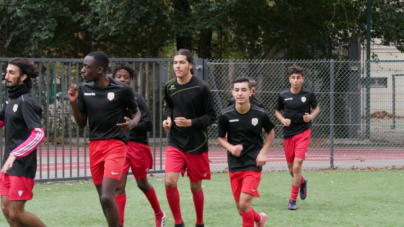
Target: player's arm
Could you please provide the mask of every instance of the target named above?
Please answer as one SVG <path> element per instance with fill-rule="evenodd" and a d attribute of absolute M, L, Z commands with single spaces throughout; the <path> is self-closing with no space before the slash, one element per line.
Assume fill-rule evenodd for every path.
<path fill-rule="evenodd" d="M 137 101 L 135 98 L 135 96 L 134 92 L 130 87 L 125 85 L 123 88 L 124 89 L 123 93 L 124 95 L 123 103 L 124 107 L 129 109 L 132 113 L 132 119 L 128 118 L 129 117 L 124 117 L 125 122 L 123 123 L 118 123 L 117 126 L 121 127 L 121 128 L 124 132 L 128 132 L 132 130 L 137 125 L 141 118 L 141 112 L 139 109 Z"/>
<path fill-rule="evenodd" d="M 68 96 L 75 120 L 78 125 L 80 128 L 84 128 L 86 126 L 87 122 L 87 114 L 81 112 L 79 106 L 78 101 L 77 101 L 79 97 L 79 88 L 74 83 L 74 78 L 71 78 L 71 85 L 68 91 Z"/>
<path fill-rule="evenodd" d="M 211 125 L 215 122 L 216 118 L 216 114 L 213 101 L 213 97 L 210 90 L 205 86 L 201 89 L 202 94 L 202 98 L 204 113 L 204 115 L 198 118 L 191 119 L 191 125 L 188 126 L 194 126 L 202 128 L 205 128 Z"/>
<path fill-rule="evenodd" d="M 239 144 L 238 145 L 234 145 L 230 144 L 226 138 L 224 137 L 218 137 L 218 141 L 221 146 L 228 151 L 233 155 L 237 157 L 240 156 L 241 153 L 243 149 L 243 145 Z"/>
<path fill-rule="evenodd" d="M 138 105 L 141 115 L 140 121 L 137 124 L 133 129 L 134 131 L 143 132 L 147 132 L 152 130 L 152 123 L 149 117 L 149 114 L 147 105 L 145 101 L 141 95 L 136 93 L 135 94 L 136 100 L 138 104 Z"/>
<path fill-rule="evenodd" d="M 289 126 L 291 122 L 291 120 L 283 117 L 283 115 L 280 110 L 275 110 L 275 115 L 278 120 L 285 126 Z"/>
<path fill-rule="evenodd" d="M 263 128 L 267 133 L 266 138 L 264 142 L 263 146 L 260 151 L 256 159 L 256 165 L 258 166 L 262 166 L 266 164 L 266 154 L 268 149 L 274 140 L 275 134 L 274 130 L 275 126 L 271 121 L 267 113 L 265 113 L 263 120 L 262 126 Z"/>
<path fill-rule="evenodd" d="M 5 124 L 5 111 L 7 104 L 8 103 L 5 103 L 2 108 L 0 112 L 0 128 L 2 128 Z"/>
<path fill-rule="evenodd" d="M 281 111 L 282 110 L 284 109 L 284 106 L 282 97 L 279 94 L 277 102 L 277 106 L 275 110 L 275 115 L 278 120 L 285 126 L 289 126 L 291 124 L 291 120 L 284 117 Z"/>
<path fill-rule="evenodd" d="M 218 143 L 225 149 L 235 156 L 239 157 L 243 149 L 243 147 L 241 144 L 235 145 L 230 144 L 227 139 L 228 126 L 228 122 L 227 118 L 223 115 L 222 114 L 219 116 L 218 125 Z"/>
<path fill-rule="evenodd" d="M 310 107 L 312 108 L 312 112 L 311 114 L 305 113 L 303 117 L 303 119 L 305 122 L 309 122 L 315 118 L 320 112 L 320 109 L 317 103 L 316 97 L 313 92 L 312 94 L 311 92 L 310 101 Z"/>
<path fill-rule="evenodd" d="M 313 109 L 311 114 L 305 113 L 305 116 L 304 114 L 303 118 L 305 122 L 309 122 L 313 120 L 320 112 L 320 109 L 318 105 Z"/>
<path fill-rule="evenodd" d="M 166 84 L 164 88 L 165 93 L 164 97 L 165 105 L 166 116 L 167 116 L 166 120 L 163 121 L 163 127 L 166 131 L 170 130 L 171 126 L 172 126 L 173 110 L 173 103 L 168 93 L 168 84 Z"/>
<path fill-rule="evenodd" d="M 274 129 L 267 133 L 266 138 L 264 142 L 263 146 L 258 155 L 256 161 L 257 166 L 262 166 L 266 164 L 266 155 L 267 151 L 271 145 L 274 139 L 275 135 Z"/>

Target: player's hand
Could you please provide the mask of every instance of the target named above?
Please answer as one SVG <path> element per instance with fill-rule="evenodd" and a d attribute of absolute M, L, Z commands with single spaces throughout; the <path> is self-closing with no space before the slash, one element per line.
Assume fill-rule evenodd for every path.
<path fill-rule="evenodd" d="M 239 144 L 238 145 L 234 145 L 233 147 L 233 151 L 232 153 L 234 156 L 239 157 L 243 149 L 243 145 Z"/>
<path fill-rule="evenodd" d="M 164 120 L 162 124 L 165 131 L 169 131 L 172 125 L 172 121 L 170 117 L 169 117 L 165 120 Z"/>
<path fill-rule="evenodd" d="M 192 126 L 192 120 L 184 118 L 185 117 L 176 117 L 174 120 L 174 121 L 178 127 L 188 127 Z"/>
<path fill-rule="evenodd" d="M 288 119 L 285 118 L 282 123 L 283 123 L 283 125 L 288 127 L 289 125 L 290 127 L 291 122 L 291 121 L 292 120 Z"/>
<path fill-rule="evenodd" d="M 130 118 L 126 117 L 124 117 L 125 121 L 124 123 L 118 123 L 117 126 L 121 127 L 121 128 L 124 132 L 128 132 L 132 130 L 136 125 L 136 123 L 132 122 Z"/>
<path fill-rule="evenodd" d="M 305 113 L 303 117 L 304 122 L 309 122 L 314 118 L 311 114 Z"/>
<path fill-rule="evenodd" d="M 256 164 L 259 168 L 260 167 L 266 164 L 266 155 L 267 154 L 263 153 L 260 152 L 257 157 L 256 160 Z"/>
<path fill-rule="evenodd" d="M 71 78 L 71 85 L 68 91 L 68 97 L 70 102 L 75 102 L 77 100 L 79 93 L 78 89 L 74 82 L 74 78 Z"/>
<path fill-rule="evenodd" d="M 14 161 L 16 160 L 16 156 L 12 154 L 11 153 L 3 166 L 1 170 L 4 174 L 5 173 L 9 170 L 10 170 L 13 165 Z"/>

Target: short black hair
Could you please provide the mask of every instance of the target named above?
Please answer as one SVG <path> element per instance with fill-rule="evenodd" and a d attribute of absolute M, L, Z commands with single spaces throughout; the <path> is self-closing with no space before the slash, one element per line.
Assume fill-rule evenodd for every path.
<path fill-rule="evenodd" d="M 302 67 L 300 67 L 295 64 L 294 64 L 288 68 L 287 73 L 288 71 L 288 76 L 292 75 L 293 74 L 301 74 L 303 76 L 304 71 Z"/>
<path fill-rule="evenodd" d="M 88 54 L 87 56 L 93 56 L 96 63 L 96 64 L 104 69 L 104 73 L 107 73 L 108 65 L 109 67 L 109 58 L 104 52 L 100 51 L 96 51 Z"/>
<path fill-rule="evenodd" d="M 133 79 L 135 75 L 135 70 L 128 64 L 124 62 L 120 62 L 122 63 L 119 63 L 113 67 L 112 73 L 112 77 L 115 78 L 116 74 L 118 71 L 124 69 L 122 70 L 127 70 L 129 73 L 131 79 Z"/>
<path fill-rule="evenodd" d="M 233 84 L 233 88 L 234 88 L 234 84 L 237 83 L 241 83 L 246 82 L 248 85 L 249 89 L 253 88 L 252 87 L 250 81 L 251 80 L 247 77 L 238 77 L 234 79 L 232 83 Z"/>
<path fill-rule="evenodd" d="M 32 88 L 32 78 L 35 78 L 39 76 L 39 71 L 35 64 L 30 60 L 26 58 L 17 57 L 9 60 L 8 63 L 9 64 L 17 66 L 20 70 L 20 76 L 26 73 L 27 77 L 24 81 L 24 82 L 28 88 Z"/>

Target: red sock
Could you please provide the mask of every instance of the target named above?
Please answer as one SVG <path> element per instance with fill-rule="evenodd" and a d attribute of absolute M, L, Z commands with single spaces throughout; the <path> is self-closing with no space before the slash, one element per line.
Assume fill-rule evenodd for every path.
<path fill-rule="evenodd" d="M 115 200 L 118 207 L 119 213 L 119 220 L 122 227 L 124 226 L 124 215 L 126 203 L 126 194 L 122 194 L 122 195 L 115 196 Z"/>
<path fill-rule="evenodd" d="M 301 179 L 301 183 L 302 185 L 305 181 L 304 177 L 302 175 Z"/>
<path fill-rule="evenodd" d="M 179 192 L 176 185 L 175 187 L 174 187 L 170 188 L 167 188 L 166 186 L 166 194 L 167 200 L 169 204 L 172 214 L 173 215 L 175 224 L 180 224 L 182 223 L 182 219 L 180 205 L 180 199 Z"/>
<path fill-rule="evenodd" d="M 254 217 L 253 212 L 251 209 L 250 211 L 243 213 L 241 213 L 242 217 L 242 227 L 254 227 Z"/>
<path fill-rule="evenodd" d="M 192 193 L 193 195 L 194 206 L 196 214 L 196 225 L 200 225 L 204 224 L 203 218 L 204 208 L 204 195 L 203 190 L 198 191 L 200 192 Z"/>
<path fill-rule="evenodd" d="M 151 206 L 154 211 L 155 215 L 159 214 L 161 211 L 160 203 L 159 202 L 155 191 L 153 187 L 152 188 L 149 192 L 145 193 L 146 198 L 147 198 Z"/>
<path fill-rule="evenodd" d="M 253 212 L 254 222 L 258 222 L 262 219 L 261 218 L 260 214 L 255 211 L 255 210 L 251 208 L 252 212 Z"/>
<path fill-rule="evenodd" d="M 292 185 L 290 197 L 290 200 L 296 201 L 298 194 L 300 186 Z"/>

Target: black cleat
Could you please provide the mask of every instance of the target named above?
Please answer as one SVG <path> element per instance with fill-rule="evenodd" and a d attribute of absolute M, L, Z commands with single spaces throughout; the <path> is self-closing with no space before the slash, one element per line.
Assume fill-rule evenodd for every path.
<path fill-rule="evenodd" d="M 305 179 L 304 183 L 300 185 L 300 197 L 302 200 L 306 199 L 307 195 L 307 179 Z"/>

